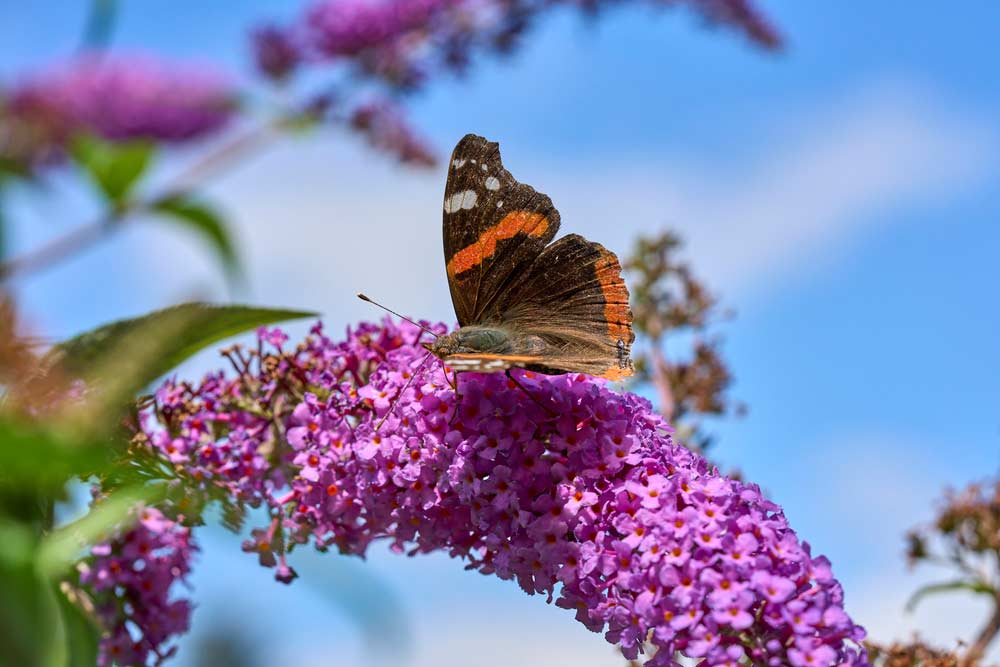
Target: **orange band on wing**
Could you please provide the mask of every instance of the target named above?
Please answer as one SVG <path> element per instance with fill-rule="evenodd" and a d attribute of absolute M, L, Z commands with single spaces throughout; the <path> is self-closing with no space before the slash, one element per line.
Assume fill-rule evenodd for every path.
<path fill-rule="evenodd" d="M 604 316 L 608 325 L 608 336 L 614 340 L 621 340 L 628 345 L 633 341 L 633 335 L 630 327 L 632 316 L 629 306 L 629 296 L 627 288 L 621 276 L 621 267 L 617 258 L 613 253 L 605 251 L 595 265 L 595 273 L 600 282 L 605 302 Z"/>
<path fill-rule="evenodd" d="M 633 374 L 633 369 L 630 367 L 623 369 L 616 364 L 603 373 L 598 376 L 612 381 L 621 381 Z"/>
<path fill-rule="evenodd" d="M 508 213 L 499 223 L 485 231 L 475 242 L 459 251 L 447 262 L 447 275 L 455 276 L 476 267 L 485 259 L 492 256 L 496 252 L 498 241 L 512 238 L 521 232 L 534 237 L 543 236 L 548 229 L 548 220 L 544 214 L 529 211 L 519 210 Z"/>

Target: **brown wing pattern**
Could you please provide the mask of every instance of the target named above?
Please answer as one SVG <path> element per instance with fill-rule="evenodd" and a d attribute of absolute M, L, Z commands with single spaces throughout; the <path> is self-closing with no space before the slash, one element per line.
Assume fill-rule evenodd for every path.
<path fill-rule="evenodd" d="M 548 373 L 582 372 L 615 380 L 632 375 L 633 369 L 629 354 L 634 337 L 628 291 L 621 274 L 621 266 L 616 256 L 599 244 L 577 235 L 567 235 L 545 248 L 524 277 L 499 296 L 493 316 L 518 337 L 537 336 L 544 341 L 543 361 L 525 366 Z"/>
<path fill-rule="evenodd" d="M 554 237 L 559 227 L 559 215 L 549 197 L 518 181 L 503 167 L 498 144 L 469 133 L 457 144 L 450 161 L 444 201 L 443 232 L 446 269 L 455 312 L 460 325 L 481 323 L 497 298 L 531 266 L 545 247 Z"/>

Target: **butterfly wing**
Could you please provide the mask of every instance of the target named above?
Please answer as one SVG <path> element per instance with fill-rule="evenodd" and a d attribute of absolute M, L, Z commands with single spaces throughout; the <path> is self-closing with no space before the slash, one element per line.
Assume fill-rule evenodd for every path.
<path fill-rule="evenodd" d="M 494 309 L 498 296 L 508 291 L 511 285 L 529 269 L 559 229 L 559 215 L 549 197 L 518 181 L 503 167 L 498 144 L 469 133 L 458 143 L 450 160 L 444 200 L 443 235 L 447 277 L 458 322 L 461 326 L 482 323 Z"/>
<path fill-rule="evenodd" d="M 512 331 L 514 340 L 532 340 L 532 348 L 541 359 L 524 367 L 549 373 L 580 372 L 619 381 L 633 373 L 633 367 L 629 355 L 634 337 L 628 291 L 621 274 L 621 266 L 616 256 L 601 245 L 577 235 L 567 235 L 545 248 L 523 278 L 500 295 L 497 302 L 500 324 Z"/>

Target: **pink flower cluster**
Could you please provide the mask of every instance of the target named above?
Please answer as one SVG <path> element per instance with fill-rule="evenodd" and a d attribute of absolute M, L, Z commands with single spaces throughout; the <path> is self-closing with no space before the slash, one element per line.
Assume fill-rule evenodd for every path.
<path fill-rule="evenodd" d="M 308 543 L 361 555 L 374 540 L 387 539 L 394 551 L 412 553 L 443 550 L 483 573 L 514 580 L 529 594 L 543 594 L 594 631 L 602 631 L 631 658 L 646 653 L 650 665 L 674 665 L 677 654 L 699 659 L 702 665 L 766 664 L 820 667 L 869 664 L 858 645 L 865 633 L 845 614 L 843 592 L 824 557 L 814 557 L 787 524 L 780 507 L 764 498 L 757 487 L 726 478 L 699 457 L 671 440 L 669 427 L 640 396 L 616 393 L 602 381 L 580 375 L 543 376 L 514 371 L 521 388 L 503 375 L 460 375 L 458 401 L 452 379 L 420 345 L 422 333 L 413 326 L 363 324 L 340 343 L 329 340 L 319 328 L 292 350 L 279 330 L 262 331 L 260 353 L 228 352 L 239 372 L 233 380 L 214 374 L 199 386 L 168 383 L 158 394 L 157 414 L 170 431 L 148 427 L 150 444 L 200 486 L 221 488 L 236 499 L 268 508 L 272 520 L 243 545 L 287 582 L 296 576 L 285 558 L 292 547 Z"/>
<path fill-rule="evenodd" d="M 443 11 L 453 6 L 463 4 L 465 0 L 382 0 L 375 2 L 368 0 L 325 0 L 312 5 L 307 11 L 306 24 L 311 34 L 311 41 L 317 51 L 329 57 L 354 56 L 367 49 L 386 45 L 399 39 L 411 32 L 427 30 L 431 21 Z"/>
<path fill-rule="evenodd" d="M 306 9 L 299 21 L 289 28 L 268 27 L 255 32 L 253 43 L 259 69 L 271 78 L 283 78 L 297 65 L 305 62 L 353 59 L 365 69 L 377 75 L 405 71 L 421 76 L 438 64 L 454 67 L 464 66 L 475 49 L 509 50 L 540 13 L 561 5 L 593 13 L 608 5 L 621 3 L 613 0 L 318 0 Z M 654 0 L 648 4 L 664 6 L 684 4 L 713 23 L 730 27 L 741 32 L 757 45 L 775 49 L 781 45 L 780 35 L 748 0 Z M 396 76 L 396 83 L 409 78 Z M 393 67 L 378 67 L 390 63 Z"/>
<path fill-rule="evenodd" d="M 316 0 L 289 26 L 266 25 L 253 32 L 251 43 L 258 71 L 273 81 L 286 82 L 306 64 L 320 65 L 337 72 L 354 85 L 363 81 L 366 98 L 374 93 L 386 98 L 419 89 L 435 76 L 463 70 L 481 53 L 511 53 L 539 17 L 553 8 L 563 6 L 593 13 L 607 5 L 621 4 L 620 0 Z M 404 124 L 399 112 L 383 101 L 364 107 L 341 87 L 320 94 L 326 101 L 332 100 L 341 113 L 331 117 L 350 122 L 357 130 L 357 121 L 376 107 L 382 116 L 391 116 L 388 122 L 366 125 L 363 129 L 375 146 L 415 164 L 427 164 L 425 149 Z M 661 7 L 685 5 L 711 22 L 738 29 L 760 46 L 773 49 L 780 45 L 780 36 L 747 0 L 647 0 L 648 4 Z"/>
<path fill-rule="evenodd" d="M 168 646 L 172 639 L 188 630 L 192 605 L 185 599 L 171 599 L 170 592 L 174 583 L 186 579 L 196 547 L 192 541 L 190 529 L 168 519 L 157 508 L 140 508 L 138 520 L 132 528 L 112 540 L 93 547 L 89 558 L 79 564 L 79 583 L 91 594 L 98 618 L 106 629 L 100 643 L 98 666 L 159 664 L 175 653 L 177 646 Z"/>
<path fill-rule="evenodd" d="M 400 163 L 433 166 L 436 161 L 432 149 L 412 130 L 400 107 L 386 101 L 366 103 L 356 108 L 352 113 L 350 121 L 351 127 L 363 136 L 372 147 L 395 156 Z"/>
<path fill-rule="evenodd" d="M 198 68 L 173 65 L 134 55 L 95 54 L 81 56 L 21 82 L 4 93 L 4 100 L 0 110 L 0 144 L 9 144 L 19 137 L 31 134 L 36 152 L 56 150 L 76 132 L 90 132 L 109 140 L 146 139 L 167 142 L 179 142 L 204 136 L 221 128 L 231 117 L 235 109 L 235 92 L 222 77 Z"/>

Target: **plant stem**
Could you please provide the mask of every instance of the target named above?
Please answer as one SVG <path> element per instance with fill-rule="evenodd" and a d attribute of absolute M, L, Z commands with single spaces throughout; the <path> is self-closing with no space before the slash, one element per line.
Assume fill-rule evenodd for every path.
<path fill-rule="evenodd" d="M 25 253 L 0 264 L 0 282 L 19 274 L 30 273 L 50 265 L 91 245 L 111 232 L 116 225 L 122 218 L 123 212 L 104 213 L 101 218 L 91 223 L 76 228 L 64 235 L 37 249 Z"/>
<path fill-rule="evenodd" d="M 658 344 L 654 343 L 651 347 L 650 355 L 652 368 L 652 380 L 659 396 L 660 408 L 661 413 L 668 422 L 672 420 L 676 409 L 674 396 L 669 382 L 669 366 Z"/>
<path fill-rule="evenodd" d="M 987 649 L 992 642 L 1000 632 L 1000 590 L 994 595 L 993 602 L 993 612 L 991 617 L 986 626 L 984 626 L 977 638 L 965 653 L 961 660 L 961 667 L 973 667 L 979 664 Z"/>
<path fill-rule="evenodd" d="M 276 137 L 280 129 L 280 123 L 267 123 L 236 136 L 202 157 L 176 177 L 158 194 L 103 213 L 100 218 L 90 223 L 80 226 L 42 246 L 0 263 L 0 282 L 46 268 L 90 246 L 118 229 L 134 216 L 154 209 L 158 203 L 166 199 L 185 195 L 211 177 L 217 175 L 226 168 L 232 166 L 249 153 L 264 146 Z"/>

